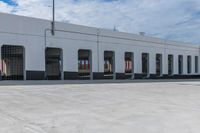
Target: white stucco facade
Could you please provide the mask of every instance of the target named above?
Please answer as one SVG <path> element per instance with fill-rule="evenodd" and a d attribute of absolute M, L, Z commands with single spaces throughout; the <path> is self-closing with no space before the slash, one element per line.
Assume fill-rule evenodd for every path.
<path fill-rule="evenodd" d="M 162 75 L 168 75 L 168 55 L 173 55 L 173 75 L 179 75 L 178 70 L 178 55 L 183 55 L 183 75 L 200 75 L 199 71 L 195 73 L 195 56 L 198 56 L 198 70 L 200 70 L 200 46 L 177 42 L 170 41 L 166 40 L 138 35 L 119 32 L 108 30 L 70 24 L 57 22 L 56 27 L 55 35 L 53 37 L 51 34 L 51 22 L 46 20 L 32 18 L 1 13 L 0 14 L 0 46 L 7 45 L 16 45 L 23 46 L 25 51 L 25 63 L 24 67 L 25 71 L 35 71 L 45 72 L 45 48 L 58 48 L 62 49 L 63 72 L 78 72 L 78 50 L 82 49 L 91 50 L 92 54 L 92 73 L 104 73 L 104 51 L 114 51 L 115 61 L 115 73 L 124 73 L 125 68 L 124 61 L 124 52 L 132 52 L 134 55 L 134 74 L 142 74 L 142 53 L 149 53 L 149 74 L 156 74 L 156 54 L 162 54 Z M 192 61 L 192 66 L 191 73 L 187 73 L 187 56 L 191 55 Z M 26 76 L 27 73 L 25 72 L 25 79 L 27 79 Z M 32 79 L 30 74 L 28 79 Z"/>

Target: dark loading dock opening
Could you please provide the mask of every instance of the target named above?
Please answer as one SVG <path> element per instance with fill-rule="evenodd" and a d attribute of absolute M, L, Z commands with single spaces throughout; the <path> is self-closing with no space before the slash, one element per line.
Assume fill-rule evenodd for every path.
<path fill-rule="evenodd" d="M 78 53 L 78 73 L 79 79 L 86 79 L 84 80 L 92 79 L 92 55 L 90 50 L 79 50 Z"/>
<path fill-rule="evenodd" d="M 46 63 L 45 62 L 46 66 L 46 79 L 49 80 L 61 80 L 62 78 L 62 50 L 58 48 L 47 48 L 45 53 Z"/>
<path fill-rule="evenodd" d="M 24 48 L 21 46 L 7 45 L 3 45 L 1 48 L 1 70 L 2 80 L 23 80 L 24 78 Z"/>
<path fill-rule="evenodd" d="M 134 62 L 133 57 L 134 59 L 133 54 L 132 52 L 125 52 L 125 75 L 126 79 L 132 79 L 134 75 Z"/>
<path fill-rule="evenodd" d="M 199 57 L 197 56 L 195 56 L 195 73 L 198 73 L 199 71 Z"/>
<path fill-rule="evenodd" d="M 158 76 L 158 77 L 162 75 L 162 54 L 156 54 L 156 76 Z"/>
<path fill-rule="evenodd" d="M 173 63 L 174 59 L 173 61 L 173 55 L 168 55 L 168 75 L 171 75 L 169 76 L 173 75 L 173 68 L 174 70 L 173 66 L 174 67 Z"/>
<path fill-rule="evenodd" d="M 179 55 L 178 58 L 178 69 L 179 75 L 183 74 L 183 55 Z"/>
<path fill-rule="evenodd" d="M 115 69 L 114 64 L 115 66 L 114 52 L 110 51 L 105 51 L 104 54 L 104 78 L 107 79 L 114 79 L 115 77 Z"/>
<path fill-rule="evenodd" d="M 187 72 L 189 75 L 192 71 L 192 60 L 191 56 L 187 56 Z"/>
<path fill-rule="evenodd" d="M 149 54 L 147 53 L 142 53 L 142 73 L 144 78 L 145 76 L 145 78 L 149 76 Z"/>

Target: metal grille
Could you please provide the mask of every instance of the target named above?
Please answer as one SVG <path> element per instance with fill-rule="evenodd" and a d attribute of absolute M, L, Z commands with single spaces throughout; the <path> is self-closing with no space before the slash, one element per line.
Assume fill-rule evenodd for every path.
<path fill-rule="evenodd" d="M 125 73 L 128 74 L 132 74 L 133 72 L 133 53 L 129 52 L 126 52 L 125 55 Z"/>
<path fill-rule="evenodd" d="M 92 65 L 91 61 L 92 63 L 91 56 L 91 51 L 87 50 L 79 50 L 78 53 L 78 73 L 79 79 L 91 79 L 91 75 L 92 77 L 91 72 Z"/>
<path fill-rule="evenodd" d="M 157 76 L 161 76 L 162 72 L 162 55 L 160 54 L 156 54 L 156 74 Z"/>
<path fill-rule="evenodd" d="M 149 72 L 149 54 L 147 53 L 143 53 L 142 56 L 142 73 L 147 76 Z"/>
<path fill-rule="evenodd" d="M 24 78 L 24 51 L 23 47 L 19 46 L 7 45 L 3 45 L 1 48 L 1 62 L 2 80 L 23 80 Z"/>
<path fill-rule="evenodd" d="M 114 61 L 114 52 L 110 51 L 105 51 L 104 54 L 104 77 L 106 78 L 110 78 L 108 79 L 113 78 L 114 78 L 114 70 L 115 72 L 114 68 L 115 70 L 114 64 L 115 66 Z"/>
<path fill-rule="evenodd" d="M 173 55 L 168 55 L 168 73 L 169 75 L 173 75 Z"/>
<path fill-rule="evenodd" d="M 49 80 L 60 80 L 62 75 L 62 58 L 61 54 L 62 56 L 61 52 L 62 53 L 61 49 L 57 48 L 48 48 L 47 47 L 46 51 L 45 55 L 46 53 L 45 59 L 46 57 L 46 79 Z"/>
<path fill-rule="evenodd" d="M 178 65 L 179 75 L 183 74 L 183 55 L 179 55 L 178 58 Z"/>
<path fill-rule="evenodd" d="M 187 56 L 187 70 L 188 74 L 190 74 L 192 70 L 192 65 L 191 56 Z"/>
<path fill-rule="evenodd" d="M 198 73 L 199 71 L 199 64 L 198 66 L 199 62 L 198 59 L 199 61 L 199 57 L 197 56 L 195 56 L 195 73 Z"/>

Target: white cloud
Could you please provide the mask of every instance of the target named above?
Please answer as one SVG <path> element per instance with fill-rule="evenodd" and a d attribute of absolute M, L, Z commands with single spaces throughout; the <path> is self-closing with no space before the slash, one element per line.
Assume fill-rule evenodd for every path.
<path fill-rule="evenodd" d="M 72 23 L 84 25 L 112 29 L 115 25 L 121 31 L 133 33 L 137 33 L 143 31 L 152 36 L 181 41 L 197 43 L 200 43 L 199 37 L 200 35 L 200 1 L 198 0 L 158 0 L 116 0 L 104 2 L 107 0 L 56 0 L 56 19 L 59 21 L 66 21 Z M 51 0 L 14 0 L 18 4 L 14 8 L 15 14 L 48 19 L 51 19 Z M 4 5 L 1 11 L 8 12 L 13 11 L 13 7 L 3 3 Z"/>

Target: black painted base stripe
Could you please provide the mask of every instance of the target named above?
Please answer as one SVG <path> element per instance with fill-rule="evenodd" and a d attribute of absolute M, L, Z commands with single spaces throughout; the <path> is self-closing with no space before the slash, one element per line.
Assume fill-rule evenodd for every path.
<path fill-rule="evenodd" d="M 134 75 L 134 79 L 146 79 L 147 77 L 147 75 L 145 74 L 135 73 Z"/>
<path fill-rule="evenodd" d="M 79 72 L 73 72 L 65 71 L 64 74 L 64 80 L 77 80 L 79 78 L 78 73 Z"/>
<path fill-rule="evenodd" d="M 128 75 L 125 75 L 125 73 L 116 73 L 116 79 L 124 79 L 128 78 Z M 126 76 L 127 76 L 127 77 L 126 78 Z"/>
<path fill-rule="evenodd" d="M 45 80 L 45 72 L 43 71 L 26 71 L 26 79 L 29 80 Z"/>
<path fill-rule="evenodd" d="M 134 79 L 195 79 L 200 79 L 200 75 L 169 75 L 165 74 L 161 76 L 159 76 L 155 74 L 149 74 L 151 75 L 147 78 L 147 75 L 145 74 L 135 73 L 134 75 Z M 34 71 L 28 70 L 30 71 L 26 71 L 26 79 L 29 80 L 46 80 L 45 77 L 45 72 L 43 71 Z M 90 77 L 84 77 L 80 76 L 78 72 L 64 72 L 64 79 L 67 80 L 90 80 Z M 105 76 L 103 72 L 94 72 L 93 75 L 93 79 L 96 80 L 100 80 L 113 79 L 113 75 Z M 116 79 L 131 79 L 132 77 L 132 75 L 128 75 L 124 73 L 116 73 Z M 0 80 L 4 79 L 4 77 L 2 76 L 0 76 Z"/>
<path fill-rule="evenodd" d="M 104 79 L 104 73 L 102 72 L 94 72 L 93 75 L 93 79 L 98 80 Z"/>

